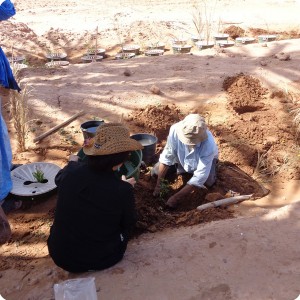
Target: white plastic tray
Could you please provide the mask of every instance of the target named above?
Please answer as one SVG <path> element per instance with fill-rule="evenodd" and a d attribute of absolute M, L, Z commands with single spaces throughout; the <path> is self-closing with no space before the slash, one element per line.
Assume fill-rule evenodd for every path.
<path fill-rule="evenodd" d="M 56 175 L 61 168 L 53 163 L 39 162 L 35 162 L 37 163 L 32 163 L 23 165 L 11 171 L 11 176 L 13 184 L 13 187 L 10 193 L 15 195 L 22 196 L 31 196 L 31 197 L 49 192 L 56 188 L 56 185 L 54 181 Z M 36 171 L 37 168 L 44 172 L 44 176 L 48 181 L 45 183 L 36 183 L 36 179 L 34 178 L 32 173 Z M 25 185 L 23 183 L 27 181 L 35 182 Z"/>
<path fill-rule="evenodd" d="M 69 61 L 64 61 L 56 60 L 58 61 L 54 60 L 56 61 L 52 61 L 45 64 L 46 67 L 54 67 L 61 66 L 65 66 L 69 65 Z"/>
<path fill-rule="evenodd" d="M 150 49 L 152 50 L 147 50 L 144 52 L 146 56 L 159 56 L 164 54 L 164 50 L 160 49 Z"/>
<path fill-rule="evenodd" d="M 50 59 L 51 60 L 61 60 L 67 57 L 67 54 L 66 53 L 62 53 L 58 52 L 56 53 L 48 53 L 46 54 L 46 58 Z"/>

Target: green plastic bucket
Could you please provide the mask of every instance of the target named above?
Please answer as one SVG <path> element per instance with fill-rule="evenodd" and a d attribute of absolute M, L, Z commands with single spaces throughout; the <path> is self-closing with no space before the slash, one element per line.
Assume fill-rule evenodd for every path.
<path fill-rule="evenodd" d="M 118 177 L 120 177 L 123 175 L 125 175 L 127 179 L 133 177 L 134 177 L 136 181 L 138 181 L 140 173 L 140 168 L 142 160 L 142 151 L 140 150 L 135 150 L 137 151 L 132 151 L 128 160 L 124 162 L 125 163 L 121 166 L 120 170 L 115 172 Z M 86 161 L 86 156 L 84 153 L 82 147 L 79 152 L 77 154 L 81 160 L 82 161 Z"/>

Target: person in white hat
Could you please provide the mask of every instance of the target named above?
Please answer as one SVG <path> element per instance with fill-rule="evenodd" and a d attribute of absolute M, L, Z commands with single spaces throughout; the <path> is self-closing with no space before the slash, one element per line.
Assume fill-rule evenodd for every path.
<path fill-rule="evenodd" d="M 189 114 L 181 121 L 171 126 L 167 140 L 166 146 L 160 156 L 159 161 L 154 167 L 152 174 L 157 174 L 157 182 L 153 194 L 155 196 L 159 196 L 161 191 L 161 182 L 165 177 L 170 166 L 177 165 L 177 173 L 181 174 L 186 172 L 194 174 L 183 188 L 175 194 L 169 198 L 166 204 L 168 208 L 176 208 L 177 203 L 197 188 L 204 188 L 212 186 L 215 182 L 216 178 L 216 166 L 218 158 L 218 148 L 212 134 L 207 128 L 204 118 L 198 114 Z"/>

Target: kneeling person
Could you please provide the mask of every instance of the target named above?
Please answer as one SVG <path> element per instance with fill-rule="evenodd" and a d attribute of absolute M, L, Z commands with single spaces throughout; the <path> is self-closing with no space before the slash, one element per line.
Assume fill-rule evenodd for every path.
<path fill-rule="evenodd" d="M 175 208 L 179 202 L 196 188 L 202 188 L 206 186 L 210 187 L 215 183 L 216 177 L 216 165 L 218 158 L 218 148 L 211 133 L 207 128 L 204 118 L 198 114 L 189 114 L 181 121 L 171 126 L 167 140 L 166 146 L 160 156 L 159 161 L 154 167 L 153 172 L 158 176 L 156 186 L 153 195 L 157 197 L 160 193 L 162 179 L 164 179 L 170 166 L 175 165 L 177 166 L 177 173 L 181 174 L 186 172 L 194 174 L 192 177 L 181 190 L 168 199 L 166 205 L 171 208 Z"/>

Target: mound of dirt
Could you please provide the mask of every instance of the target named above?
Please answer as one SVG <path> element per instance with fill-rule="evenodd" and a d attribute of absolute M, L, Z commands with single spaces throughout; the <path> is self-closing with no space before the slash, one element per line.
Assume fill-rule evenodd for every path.
<path fill-rule="evenodd" d="M 300 33 L 299 30 L 294 30 L 296 29 L 285 31 L 272 31 L 260 28 L 251 28 L 253 27 L 249 28 L 250 35 L 256 37 L 259 35 L 275 34 L 277 40 L 293 39 L 297 39 L 300 37 Z"/>
<path fill-rule="evenodd" d="M 213 131 L 219 137 L 218 142 L 222 149 L 222 155 L 226 155 L 227 160 L 237 164 L 242 167 L 245 172 L 251 175 L 255 174 L 261 176 L 274 176 L 278 175 L 297 180 L 300 176 L 300 170 L 297 158 L 297 151 L 294 146 L 297 141 L 297 133 L 291 117 L 290 111 L 296 108 L 296 104 L 288 98 L 284 99 L 284 107 L 282 104 L 282 98 L 284 95 L 280 91 L 271 92 L 269 96 L 267 89 L 263 87 L 258 79 L 241 73 L 236 76 L 226 78 L 223 83 L 224 90 L 227 91 L 228 105 L 238 116 L 230 120 L 226 127 L 220 126 L 213 127 Z"/>
<path fill-rule="evenodd" d="M 251 27 L 250 26 L 249 31 L 252 36 L 256 36 L 261 35 L 270 34 L 270 32 L 268 30 L 260 28 L 255 28 Z"/>
<path fill-rule="evenodd" d="M 233 25 L 232 25 L 228 27 L 224 30 L 224 33 L 229 34 L 230 38 L 235 39 L 238 37 L 240 37 L 244 36 L 245 30 L 240 27 Z"/>
<path fill-rule="evenodd" d="M 1 36 L 0 40 L 6 53 L 7 57 L 14 56 L 22 56 L 25 58 L 25 62 L 32 66 L 37 66 L 44 65 L 47 61 L 46 54 L 50 52 L 55 53 L 67 53 L 67 59 L 73 63 L 81 63 L 81 56 L 91 47 L 94 40 L 92 33 L 86 32 L 79 34 L 70 32 L 60 29 L 51 29 L 41 36 L 37 35 L 34 31 L 25 24 L 20 22 L 5 21 L 0 23 Z M 103 35 L 106 33 L 102 33 L 99 35 Z"/>
<path fill-rule="evenodd" d="M 236 76 L 226 78 L 223 83 L 223 89 L 228 92 L 229 104 L 237 113 L 242 114 L 247 112 L 251 112 L 262 109 L 264 105 L 262 101 L 267 93 L 268 91 L 267 89 L 262 87 L 259 80 L 251 76 L 241 73 Z"/>
<path fill-rule="evenodd" d="M 144 108 L 139 109 L 132 112 L 126 119 L 129 124 L 138 127 L 141 132 L 151 133 L 157 136 L 159 143 L 166 139 L 171 125 L 183 119 L 183 114 L 180 109 L 180 108 L 173 104 L 170 105 L 161 105 L 157 106 L 149 105 Z"/>
<path fill-rule="evenodd" d="M 28 62 L 32 64 L 36 64 L 40 59 L 44 57 L 43 51 L 46 51 L 46 42 L 35 34 L 35 32 L 31 29 L 24 23 L 14 23 L 9 21 L 5 21 L 0 23 L 1 36 L 0 38 L 1 44 L 4 44 L 4 49 L 7 57 L 16 56 L 23 56 L 26 60 Z"/>

